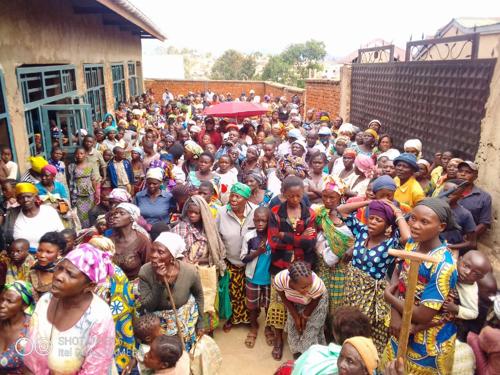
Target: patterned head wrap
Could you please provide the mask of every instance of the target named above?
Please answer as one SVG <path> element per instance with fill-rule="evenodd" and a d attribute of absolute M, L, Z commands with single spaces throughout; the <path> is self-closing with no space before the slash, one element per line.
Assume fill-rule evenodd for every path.
<path fill-rule="evenodd" d="M 251 195 L 251 188 L 247 185 L 240 182 L 236 182 L 232 187 L 230 191 L 232 193 L 237 194 L 241 196 L 246 199 L 249 199 Z"/>
<path fill-rule="evenodd" d="M 134 222 L 137 222 L 140 216 L 140 208 L 135 205 L 131 203 L 124 202 L 117 205 L 116 208 L 119 208 L 124 210 L 128 212 L 131 216 Z"/>
<path fill-rule="evenodd" d="M 173 258 L 181 258 L 185 255 L 182 254 L 186 251 L 186 245 L 184 239 L 179 235 L 175 233 L 169 232 L 163 232 L 156 238 L 155 242 L 159 243 L 166 247 L 171 254 Z"/>
<path fill-rule="evenodd" d="M 374 174 L 374 170 L 375 166 L 374 162 L 372 158 L 366 155 L 361 154 L 356 156 L 355 162 L 355 166 L 364 174 L 366 178 L 372 178 Z"/>
<path fill-rule="evenodd" d="M 324 191 L 326 190 L 333 191 L 342 196 L 347 189 L 347 187 L 342 179 L 339 178 L 331 175 L 327 175 L 323 177 L 321 184 L 321 190 Z"/>
<path fill-rule="evenodd" d="M 15 190 L 16 196 L 21 194 L 28 193 L 34 194 L 38 194 L 38 190 L 34 184 L 27 182 L 23 182 L 16 184 Z"/>
<path fill-rule="evenodd" d="M 96 225 L 99 224 L 106 224 L 107 220 L 106 221 L 106 216 L 104 213 L 103 215 L 99 215 L 96 219 Z"/>
<path fill-rule="evenodd" d="M 262 186 L 264 183 L 265 178 L 264 177 L 260 170 L 249 170 L 245 175 L 246 179 L 248 177 L 250 177 L 256 180 L 259 186 Z"/>
<path fill-rule="evenodd" d="M 185 150 L 190 152 L 194 155 L 198 156 L 202 154 L 203 152 L 203 151 L 202 147 L 195 142 L 191 140 L 189 140 L 185 142 L 184 145 Z"/>
<path fill-rule="evenodd" d="M 47 172 L 49 172 L 54 178 L 57 175 L 57 171 L 58 172 L 56 167 L 50 164 L 44 166 L 41 171 L 42 173 Z"/>
<path fill-rule="evenodd" d="M 117 128 L 114 126 L 107 126 L 104 130 L 105 135 L 107 135 L 111 132 L 115 132 L 116 134 Z"/>
<path fill-rule="evenodd" d="M 30 157 L 29 160 L 31 164 L 31 168 L 34 172 L 39 173 L 41 173 L 43 167 L 45 167 L 48 163 L 48 161 L 44 159 L 44 158 L 40 156 L 35 156 L 37 157 Z"/>
<path fill-rule="evenodd" d="M 17 280 L 12 283 L 4 284 L 4 290 L 13 290 L 21 296 L 23 303 L 27 306 L 24 310 L 24 314 L 31 316 L 34 310 L 35 306 L 35 302 L 33 296 L 33 289 L 31 283 L 21 280 Z"/>
<path fill-rule="evenodd" d="M 160 182 L 163 181 L 164 174 L 164 170 L 161 168 L 155 167 L 148 169 L 148 170 L 146 174 L 146 179 L 154 179 L 160 181 Z"/>
<path fill-rule="evenodd" d="M 350 139 L 348 137 L 344 136 L 340 136 L 338 137 L 337 137 L 335 141 L 335 145 L 337 145 L 339 143 L 343 143 L 347 145 L 349 145 L 350 141 Z"/>
<path fill-rule="evenodd" d="M 114 255 L 116 250 L 114 242 L 110 239 L 106 237 L 102 236 L 94 236 L 89 240 L 88 244 L 89 244 L 100 250 L 108 253 L 112 256 Z"/>
<path fill-rule="evenodd" d="M 355 126 L 350 123 L 344 123 L 339 127 L 338 132 L 338 134 L 342 135 L 346 135 L 347 134 L 352 135 L 356 133 L 356 129 Z"/>
<path fill-rule="evenodd" d="M 114 273 L 114 268 L 111 259 L 111 254 L 102 251 L 89 244 L 82 244 L 77 246 L 74 250 L 70 251 L 65 258 L 69 261 L 83 273 L 88 276 L 91 281 L 97 284 L 105 282 L 108 276 L 112 276 Z"/>
<path fill-rule="evenodd" d="M 110 192 L 109 197 L 110 200 L 114 200 L 120 202 L 131 202 L 132 198 L 131 196 L 125 189 L 121 188 L 115 188 Z"/>
<path fill-rule="evenodd" d="M 307 164 L 302 157 L 295 156 L 288 154 L 278 161 L 278 167 L 276 173 L 277 177 L 283 180 L 287 175 L 293 174 L 300 178 L 305 178 L 309 176 L 309 168 Z"/>
<path fill-rule="evenodd" d="M 356 158 L 357 154 L 356 150 L 355 150 L 351 148 L 348 148 L 344 150 L 343 156 L 349 157 Z"/>

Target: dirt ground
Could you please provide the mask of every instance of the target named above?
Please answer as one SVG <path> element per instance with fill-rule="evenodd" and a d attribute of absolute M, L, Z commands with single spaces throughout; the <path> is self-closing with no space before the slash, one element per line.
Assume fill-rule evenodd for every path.
<path fill-rule="evenodd" d="M 286 336 L 282 361 L 276 361 L 271 357 L 272 347 L 268 346 L 265 341 L 264 330 L 264 318 L 262 313 L 259 321 L 260 325 L 259 332 L 254 349 L 247 348 L 244 343 L 249 328 L 245 326 L 236 326 L 228 333 L 224 333 L 221 326 L 215 331 L 214 338 L 221 350 L 223 359 L 222 370 L 219 375 L 272 375 L 280 364 L 293 358 L 286 343 Z"/>

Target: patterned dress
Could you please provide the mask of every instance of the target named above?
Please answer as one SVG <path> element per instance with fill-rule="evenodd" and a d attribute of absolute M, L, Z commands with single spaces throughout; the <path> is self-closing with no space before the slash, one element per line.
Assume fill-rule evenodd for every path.
<path fill-rule="evenodd" d="M 27 336 L 29 327 L 30 320 L 31 316 L 25 314 L 25 319 L 23 327 L 20 332 L 17 340 L 9 345 L 6 350 L 0 353 L 0 374 L 8 374 L 12 375 L 21 374 L 25 374 L 24 370 L 23 357 L 24 348 L 16 345 L 19 341 Z"/>
<path fill-rule="evenodd" d="M 418 332 L 414 335 L 410 335 L 407 356 L 405 363 L 405 373 L 416 375 L 450 374 L 452 369 L 455 346 L 455 341 L 457 328 L 454 322 L 446 320 L 441 309 L 444 302 L 453 289 L 455 289 L 458 277 L 455 263 L 451 253 L 444 242 L 443 244 L 428 253 L 441 260 L 438 264 L 424 263 L 420 264 L 416 291 L 415 302 L 416 306 L 422 305 L 437 311 L 437 314 L 433 317 L 432 322 L 440 323 L 432 327 Z M 398 339 L 391 336 L 383 355 L 383 367 L 396 356 L 398 345 Z M 409 270 L 409 264 L 406 260 L 402 266 L 399 283 L 399 292 L 403 297 L 406 291 Z M 417 245 L 411 238 L 407 243 L 405 249 L 407 251 L 414 251 Z"/>
<path fill-rule="evenodd" d="M 99 285 L 95 293 L 107 302 L 110 308 L 115 324 L 115 351 L 114 356 L 117 369 L 121 373 L 125 367 L 129 364 L 135 349 L 135 340 L 133 331 L 132 322 L 135 311 L 135 296 L 132 290 L 132 285 L 125 274 L 120 267 L 113 265 L 114 269 L 114 275 L 107 280 L 104 284 Z"/>
<path fill-rule="evenodd" d="M 329 215 L 329 210 L 322 205 L 313 208 L 316 214 L 316 223 L 323 233 L 331 250 L 337 257 L 341 258 L 344 254 L 353 244 L 353 237 L 346 225 L 339 227 L 335 226 Z M 326 264 L 322 257 L 319 257 L 318 266 L 318 274 L 325 284 L 329 295 L 329 300 L 330 312 L 342 305 L 344 294 L 344 289 L 345 275 L 347 268 L 345 264 L 341 261 L 331 268 Z"/>
<path fill-rule="evenodd" d="M 353 213 L 344 221 L 352 232 L 355 238 L 354 248 L 352 262 L 347 269 L 344 292 L 344 300 L 343 304 L 359 308 L 370 320 L 373 331 L 373 339 L 379 353 L 382 353 L 387 342 L 388 337 L 387 328 L 384 321 L 386 316 L 389 312 L 389 306 L 385 301 L 383 295 L 387 282 L 385 278 L 386 273 L 389 266 L 395 259 L 388 254 L 388 249 L 398 247 L 399 232 L 395 231 L 392 236 L 373 248 L 367 248 L 366 245 L 368 238 L 368 227 L 360 222 Z"/>
<path fill-rule="evenodd" d="M 93 186 L 92 181 L 98 181 L 98 172 L 93 165 L 87 165 L 80 169 L 76 164 L 71 164 L 69 167 L 70 181 L 71 197 L 72 205 L 77 208 L 77 214 L 83 228 L 88 228 L 90 225 L 89 216 L 89 212 L 94 206 L 94 195 L 95 191 Z"/>

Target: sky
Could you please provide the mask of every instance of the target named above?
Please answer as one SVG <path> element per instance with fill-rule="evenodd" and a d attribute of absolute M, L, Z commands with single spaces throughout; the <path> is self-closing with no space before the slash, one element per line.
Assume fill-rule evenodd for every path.
<path fill-rule="evenodd" d="M 422 34 L 432 35 L 453 18 L 462 17 L 500 17 L 500 0 L 421 0 L 417 1 L 399 0 L 349 0 L 345 1 L 323 0 L 288 1 L 278 0 L 197 0 L 181 1 L 157 0 L 129 0 L 148 16 L 163 32 L 167 37 L 165 46 L 184 47 L 218 55 L 231 48 L 245 53 L 258 52 L 277 54 L 291 44 L 313 39 L 325 42 L 329 56 L 342 57 L 374 39 L 381 38 L 404 49 L 407 42 L 412 34 L 413 40 L 421 38 Z M 144 40 L 143 44 L 146 50 L 162 43 L 157 41 Z"/>

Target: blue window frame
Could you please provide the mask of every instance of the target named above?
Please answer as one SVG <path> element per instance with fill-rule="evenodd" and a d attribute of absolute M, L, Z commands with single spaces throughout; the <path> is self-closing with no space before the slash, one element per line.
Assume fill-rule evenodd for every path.
<path fill-rule="evenodd" d="M 5 93 L 6 93 L 4 79 L 3 74 L 0 70 L 0 147 L 8 146 L 12 151 L 13 159 L 17 160 L 15 147 L 13 147 L 14 143 L 9 115 L 7 105 Z"/>
<path fill-rule="evenodd" d="M 123 64 L 112 64 L 111 67 L 113 86 L 113 93 L 115 101 L 115 109 L 119 108 L 118 107 L 119 103 L 126 100 L 125 83 L 124 68 Z"/>
<path fill-rule="evenodd" d="M 102 121 L 102 117 L 106 112 L 106 98 L 105 94 L 104 71 L 103 64 L 84 64 L 84 70 L 87 92 L 86 90 L 85 102 L 91 105 L 91 112 L 92 120 L 98 122 Z"/>
<path fill-rule="evenodd" d="M 79 96 L 76 87 L 76 74 L 74 65 L 57 65 L 53 66 L 41 66 L 21 67 L 16 69 L 18 80 L 18 84 L 21 90 L 24 104 L 25 118 L 29 149 L 32 155 L 42 154 L 48 157 L 52 144 L 52 137 L 51 130 L 46 130 L 53 128 L 48 124 L 43 127 L 41 107 L 46 104 L 73 104 L 73 98 Z M 62 128 L 58 131 L 64 131 Z"/>
<path fill-rule="evenodd" d="M 136 72 L 136 63 L 134 62 L 128 62 L 128 73 L 129 89 L 130 97 L 134 97 L 138 95 L 139 95 L 138 88 L 138 80 Z"/>

